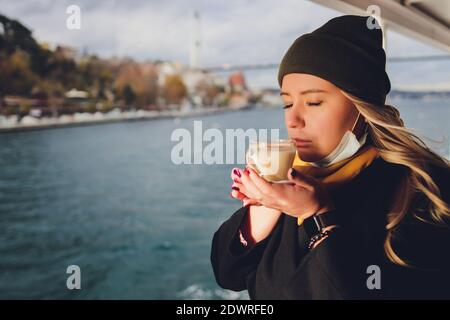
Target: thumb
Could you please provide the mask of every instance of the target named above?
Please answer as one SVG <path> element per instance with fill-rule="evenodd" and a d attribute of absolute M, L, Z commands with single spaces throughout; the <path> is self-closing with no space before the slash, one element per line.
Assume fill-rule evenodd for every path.
<path fill-rule="evenodd" d="M 254 205 L 258 206 L 262 205 L 257 201 L 249 198 L 244 198 L 243 201 L 243 207 L 249 206 L 250 205 Z"/>
<path fill-rule="evenodd" d="M 296 184 L 309 190 L 311 190 L 316 183 L 315 179 L 312 177 L 292 168 L 288 171 L 288 179 Z"/>

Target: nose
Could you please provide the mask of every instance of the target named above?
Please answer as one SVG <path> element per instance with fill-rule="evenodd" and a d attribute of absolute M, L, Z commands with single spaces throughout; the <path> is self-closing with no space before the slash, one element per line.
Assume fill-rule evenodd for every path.
<path fill-rule="evenodd" d="M 304 127 L 305 125 L 305 120 L 303 116 L 299 111 L 294 109 L 295 106 L 291 106 L 292 109 L 285 113 L 285 119 L 287 128 L 291 128 Z"/>

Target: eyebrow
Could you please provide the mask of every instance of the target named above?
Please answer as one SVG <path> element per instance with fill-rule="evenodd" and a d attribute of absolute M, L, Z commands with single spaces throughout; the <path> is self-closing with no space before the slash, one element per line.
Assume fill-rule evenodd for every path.
<path fill-rule="evenodd" d="M 310 89 L 300 92 L 300 95 L 304 95 L 310 93 L 326 93 L 327 91 L 319 89 Z M 285 92 L 280 92 L 280 96 L 286 95 L 290 95 L 289 93 Z"/>

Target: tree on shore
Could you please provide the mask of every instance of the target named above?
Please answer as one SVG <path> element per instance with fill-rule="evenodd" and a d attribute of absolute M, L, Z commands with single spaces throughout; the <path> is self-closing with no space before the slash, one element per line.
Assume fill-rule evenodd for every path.
<path fill-rule="evenodd" d="M 181 104 L 183 100 L 187 95 L 187 89 L 180 75 L 168 75 L 165 80 L 163 89 L 163 93 L 166 103 L 173 104 Z"/>

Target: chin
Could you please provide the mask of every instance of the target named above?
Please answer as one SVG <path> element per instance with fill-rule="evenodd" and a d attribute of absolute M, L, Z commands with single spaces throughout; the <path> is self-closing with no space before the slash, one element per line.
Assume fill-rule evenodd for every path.
<path fill-rule="evenodd" d="M 317 161 L 321 159 L 321 156 L 314 152 L 310 151 L 305 151 L 305 150 L 301 148 L 297 148 L 298 155 L 301 160 L 307 162 L 313 162 Z"/>
<path fill-rule="evenodd" d="M 314 162 L 318 160 L 314 157 L 305 157 L 303 156 L 299 158 L 301 159 L 301 160 L 305 162 Z"/>

